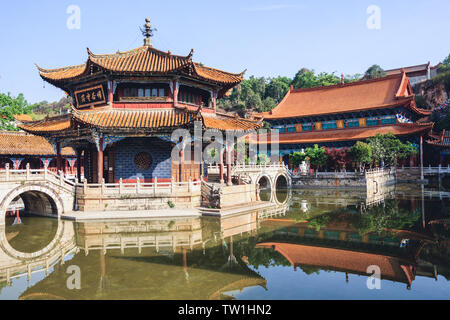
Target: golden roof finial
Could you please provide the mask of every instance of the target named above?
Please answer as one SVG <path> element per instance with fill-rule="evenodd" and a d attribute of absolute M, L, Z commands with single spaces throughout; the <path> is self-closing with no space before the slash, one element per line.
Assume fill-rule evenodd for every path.
<path fill-rule="evenodd" d="M 144 28 L 140 28 L 141 31 L 144 37 L 144 46 L 152 46 L 152 43 L 151 38 L 153 35 L 153 31 L 157 31 L 157 29 L 155 28 L 151 28 L 150 18 L 147 18 L 145 19 L 146 23 L 144 24 Z"/>

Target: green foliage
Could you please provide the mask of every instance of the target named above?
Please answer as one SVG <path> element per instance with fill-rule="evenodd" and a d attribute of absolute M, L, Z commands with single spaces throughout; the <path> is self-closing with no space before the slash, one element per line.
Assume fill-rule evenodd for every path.
<path fill-rule="evenodd" d="M 222 98 L 217 101 L 218 107 L 227 111 L 233 111 L 238 112 L 253 111 L 262 112 L 272 110 L 284 97 L 288 91 L 291 84 L 296 88 L 305 88 L 331 85 L 340 83 L 340 78 L 333 73 L 329 73 L 323 72 L 316 75 L 314 71 L 303 68 L 296 75 L 293 79 L 281 76 L 272 78 L 256 77 L 252 76 L 247 80 L 243 80 L 240 85 L 236 86 L 229 97 Z M 345 82 L 352 82 L 360 79 L 360 74 L 356 75 L 347 75 L 344 79 Z"/>
<path fill-rule="evenodd" d="M 270 160 L 268 156 L 265 154 L 259 154 L 257 160 L 257 164 L 262 164 L 260 165 L 269 164 Z"/>
<path fill-rule="evenodd" d="M 404 159 L 409 157 L 409 156 L 417 153 L 417 150 L 415 146 L 408 142 L 405 144 L 400 141 L 394 134 L 390 133 L 386 134 L 377 134 L 376 136 L 368 138 L 367 140 L 372 150 L 372 153 L 374 160 L 379 161 L 383 167 L 386 166 L 392 166 L 396 165 L 398 159 Z"/>
<path fill-rule="evenodd" d="M 382 77 L 386 76 L 386 74 L 384 70 L 378 65 L 375 64 L 370 67 L 369 67 L 365 73 L 365 78 L 368 79 L 373 79 Z"/>
<path fill-rule="evenodd" d="M 175 206 L 175 205 L 170 199 L 167 203 L 170 208 L 174 208 Z"/>
<path fill-rule="evenodd" d="M 305 152 L 300 152 L 296 151 L 289 155 L 290 161 L 294 166 L 298 166 L 304 161 L 306 161 L 306 157 L 307 157 Z"/>
<path fill-rule="evenodd" d="M 14 126 L 15 118 L 14 120 L 14 115 L 23 114 L 31 114 L 32 108 L 24 98 L 23 94 L 20 94 L 16 97 L 11 96 L 9 92 L 7 95 L 0 93 L 0 130 L 16 131 L 20 130 Z"/>
<path fill-rule="evenodd" d="M 315 168 L 319 168 L 325 164 L 327 159 L 326 149 L 323 147 L 319 148 L 316 143 L 313 148 L 306 148 L 303 153 L 301 152 L 295 152 L 289 156 L 293 164 L 296 166 L 300 165 L 304 161 L 309 161 L 311 167 Z"/>
<path fill-rule="evenodd" d="M 362 235 L 370 233 L 375 233 L 379 235 L 387 236 L 391 234 L 389 230 L 410 228 L 421 216 L 416 212 L 412 212 L 408 210 L 400 208 L 397 200 L 387 200 L 383 206 L 380 205 L 373 207 L 363 214 L 361 215 L 355 215 L 351 223 L 358 231 Z"/>
<path fill-rule="evenodd" d="M 366 143 L 361 141 L 357 141 L 355 145 L 353 145 L 350 149 L 350 154 L 355 162 L 357 162 L 361 171 L 363 171 L 364 167 L 372 162 L 372 149 L 370 145 Z"/>
<path fill-rule="evenodd" d="M 305 68 L 298 71 L 294 78 L 292 82 L 294 88 L 308 88 L 322 86 L 327 86 L 337 84 L 341 82 L 341 79 L 333 73 L 329 73 L 323 72 L 316 75 L 314 70 L 310 70 Z"/>

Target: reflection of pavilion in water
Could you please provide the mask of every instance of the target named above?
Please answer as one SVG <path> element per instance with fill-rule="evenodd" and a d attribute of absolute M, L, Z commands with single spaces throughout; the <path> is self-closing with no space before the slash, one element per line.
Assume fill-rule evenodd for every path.
<path fill-rule="evenodd" d="M 392 230 L 386 235 L 378 235 L 374 233 L 360 235 L 358 231 L 346 221 L 341 220 L 333 221 L 318 230 L 310 227 L 307 222 L 299 222 L 284 220 L 269 219 L 262 224 L 277 230 L 272 237 L 257 244 L 257 248 L 273 249 L 285 257 L 295 269 L 299 267 L 311 267 L 324 270 L 331 270 L 345 273 L 348 282 L 348 274 L 368 275 L 367 268 L 372 265 L 380 267 L 381 279 L 405 283 L 409 289 L 416 275 L 431 276 L 437 279 L 437 271 L 436 266 L 419 258 L 423 249 L 428 245 L 436 245 L 436 239 L 427 229 L 420 232 L 405 230 Z M 433 269 L 430 274 L 430 265 Z"/>
<path fill-rule="evenodd" d="M 54 271 L 44 279 L 28 289 L 21 295 L 21 299 L 36 298 L 51 298 L 84 299 L 88 298 L 103 299 L 205 299 L 230 298 L 223 293 L 254 286 L 265 286 L 266 280 L 248 267 L 244 259 L 235 253 L 233 249 L 234 242 L 252 236 L 259 227 L 261 218 L 274 215 L 267 208 L 262 211 L 250 211 L 219 218 L 208 218 L 202 217 L 157 219 L 141 221 L 95 222 L 73 224 L 75 228 L 74 246 L 77 250 L 71 261 L 65 264 L 81 266 L 81 290 L 70 290 L 66 288 L 67 274 L 60 266 L 54 264 Z M 273 211 L 280 212 L 280 208 L 273 207 Z"/>
<path fill-rule="evenodd" d="M 75 236 L 72 222 L 58 220 L 58 228 L 55 237 L 45 248 L 33 253 L 23 253 L 16 250 L 10 246 L 8 241 L 17 236 L 17 232 L 6 232 L 5 226 L 0 227 L 0 233 L 1 237 L 0 246 L 0 283 L 6 281 L 7 285 L 11 284 L 12 279 L 19 278 L 26 275 L 28 280 L 30 279 L 32 274 L 39 273 L 44 273 L 48 276 L 52 268 L 59 264 L 63 264 L 66 257 L 74 253 L 77 249 L 75 243 Z"/>
<path fill-rule="evenodd" d="M 266 287 L 266 280 L 247 265 L 260 265 L 247 253 L 267 247 L 268 251 L 281 253 L 294 268 L 310 267 L 346 273 L 347 279 L 349 274 L 366 275 L 368 265 L 379 265 L 382 279 L 405 283 L 409 288 L 417 275 L 437 278 L 438 272 L 447 277 L 450 273 L 441 262 L 442 252 L 435 251 L 436 235 L 428 229 L 423 231 L 393 230 L 389 236 L 379 236 L 372 234 L 361 236 L 356 229 L 345 220 L 332 221 L 318 230 L 308 227 L 307 223 L 289 220 L 278 207 L 272 211 L 248 211 L 221 217 L 193 217 L 158 219 L 128 222 L 124 221 L 78 223 L 64 222 L 72 226 L 71 248 L 74 255 L 66 265 L 76 265 L 81 267 L 81 290 L 69 290 L 66 285 L 69 276 L 60 264 L 68 252 L 57 246 L 46 253 L 46 257 L 54 256 L 54 262 L 41 256 L 18 259 L 25 263 L 21 270 L 10 270 L 10 278 L 17 272 L 23 274 L 49 262 L 47 270 L 54 268 L 48 276 L 23 292 L 20 299 L 49 298 L 83 299 L 231 299 L 230 292 L 256 286 Z M 9 260 L 0 260 L 0 270 L 5 270 Z M 403 239 L 410 239 L 407 246 L 402 245 Z M 30 267 L 26 267 L 26 263 L 35 263 Z"/>
<path fill-rule="evenodd" d="M 380 188 L 375 190 L 367 189 L 368 190 L 350 189 L 302 189 L 292 196 L 292 202 L 297 203 L 299 208 L 304 212 L 307 212 L 309 207 L 312 205 L 318 206 L 323 205 L 327 205 L 345 207 L 352 205 L 358 207 L 363 211 L 371 207 L 382 203 L 387 199 L 393 198 L 395 191 L 395 185 L 387 185 L 385 186 L 380 186 Z"/>

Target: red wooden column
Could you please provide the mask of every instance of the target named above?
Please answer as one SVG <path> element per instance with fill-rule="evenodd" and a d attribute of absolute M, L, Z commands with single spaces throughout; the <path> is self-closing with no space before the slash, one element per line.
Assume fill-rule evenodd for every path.
<path fill-rule="evenodd" d="M 177 82 L 175 79 L 173 82 L 173 103 L 175 107 L 178 103 L 178 93 Z"/>
<path fill-rule="evenodd" d="M 213 92 L 212 102 L 212 106 L 214 111 L 216 111 L 216 91 Z"/>
<path fill-rule="evenodd" d="M 103 137 L 101 137 L 100 136 L 99 141 L 98 153 L 97 162 L 98 179 L 98 183 L 102 183 L 103 177 Z"/>
<path fill-rule="evenodd" d="M 222 147 L 219 147 L 219 175 L 220 183 L 223 184 L 224 182 L 224 174 L 223 157 L 223 151 Z"/>
<path fill-rule="evenodd" d="M 113 87 L 113 83 L 114 85 L 113 81 L 110 81 L 109 84 L 108 100 L 108 102 L 112 104 L 113 102 L 113 94 L 114 96 Z"/>

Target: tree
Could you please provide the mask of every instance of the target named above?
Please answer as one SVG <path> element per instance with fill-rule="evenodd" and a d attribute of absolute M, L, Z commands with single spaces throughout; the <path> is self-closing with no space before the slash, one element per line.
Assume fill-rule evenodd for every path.
<path fill-rule="evenodd" d="M 25 99 L 22 93 L 15 97 L 11 96 L 9 92 L 7 95 L 0 93 L 0 130 L 16 131 L 20 129 L 15 127 L 14 122 L 14 115 L 23 114 L 31 114 L 31 107 Z"/>
<path fill-rule="evenodd" d="M 349 148 L 345 147 L 343 148 L 326 148 L 327 163 L 327 167 L 333 170 L 340 170 L 345 169 L 346 165 L 346 164 L 350 162 L 349 152 Z"/>
<path fill-rule="evenodd" d="M 371 163 L 372 161 L 372 149 L 370 145 L 366 143 L 357 140 L 356 144 L 351 147 L 350 152 L 351 155 L 353 159 L 358 165 L 361 172 L 364 170 L 365 166 Z"/>
<path fill-rule="evenodd" d="M 306 161 L 306 157 L 307 157 L 305 152 L 300 152 L 296 151 L 289 155 L 290 162 L 295 166 L 299 166 L 303 161 Z"/>
<path fill-rule="evenodd" d="M 289 89 L 289 87 L 291 83 L 291 79 L 287 77 L 279 77 L 275 78 L 270 78 L 266 87 L 265 95 L 266 99 L 270 97 L 271 98 L 277 103 L 281 101 L 281 99 L 285 96 Z"/>
<path fill-rule="evenodd" d="M 266 97 L 262 103 L 262 111 L 269 111 L 273 109 L 276 105 L 276 101 L 271 97 Z"/>
<path fill-rule="evenodd" d="M 415 146 L 408 142 L 404 145 L 392 132 L 387 134 L 378 134 L 375 136 L 368 139 L 367 140 L 372 150 L 373 157 L 376 161 L 380 162 L 382 167 L 387 166 L 393 166 L 397 164 L 397 159 L 403 159 L 408 157 L 413 154 L 417 153 L 417 149 Z"/>
<path fill-rule="evenodd" d="M 297 72 L 292 82 L 294 88 L 308 88 L 322 86 L 327 86 L 337 84 L 341 82 L 340 78 L 335 75 L 334 72 L 330 73 L 322 72 L 316 75 L 314 70 L 310 70 L 305 68 L 303 68 Z"/>
<path fill-rule="evenodd" d="M 378 65 L 375 64 L 370 67 L 369 67 L 365 73 L 365 78 L 368 79 L 373 79 L 386 76 L 386 74 L 384 70 Z"/>

